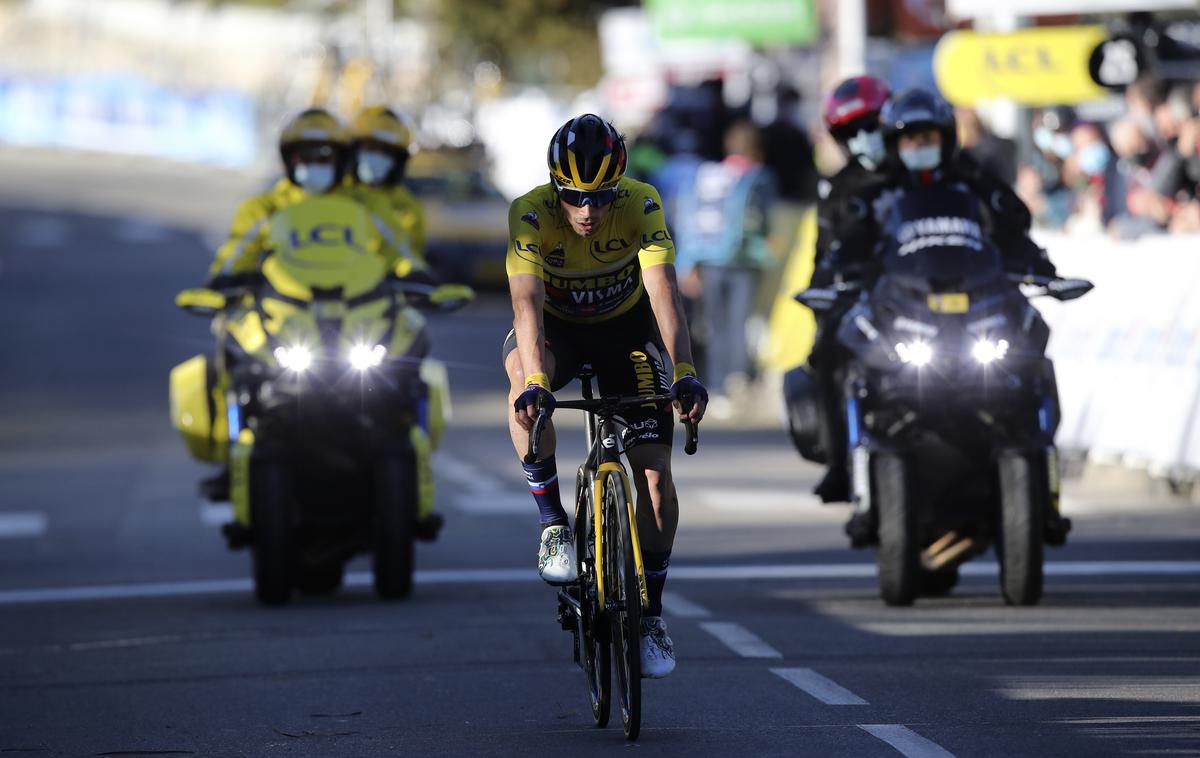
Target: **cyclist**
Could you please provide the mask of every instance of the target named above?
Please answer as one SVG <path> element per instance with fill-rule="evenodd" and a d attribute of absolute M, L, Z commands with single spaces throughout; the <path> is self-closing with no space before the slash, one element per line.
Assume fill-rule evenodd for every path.
<path fill-rule="evenodd" d="M 510 381 L 510 432 L 519 456 L 525 451 L 539 403 L 549 412 L 555 407 L 552 392 L 568 383 L 585 363 L 593 368 L 602 395 L 652 395 L 670 391 L 682 416 L 694 422 L 701 420 L 709 397 L 692 364 L 691 346 L 675 275 L 673 243 L 665 225 L 659 193 L 651 186 L 624 176 L 627 158 L 625 141 L 611 124 L 590 113 L 570 119 L 553 135 L 546 154 L 551 180 L 512 202 L 509 215 L 510 242 L 506 262 L 515 323 L 503 346 L 504 365 Z M 622 438 L 637 491 L 636 512 L 651 605 L 640 629 L 643 676 L 660 679 L 675 669 L 673 646 L 661 617 L 661 600 L 678 519 L 678 500 L 671 472 L 672 410 L 650 404 L 624 414 L 628 427 Z M 523 468 L 540 513 L 542 530 L 538 560 L 539 574 L 551 585 L 576 580 L 573 539 L 559 491 L 553 426 L 546 424 L 541 459 Z M 680 401 L 693 403 L 685 413 Z"/>
<path fill-rule="evenodd" d="M 391 109 L 380 105 L 365 107 L 351 122 L 350 135 L 353 158 L 354 196 L 361 199 L 377 199 L 390 209 L 385 218 L 391 228 L 392 237 L 405 243 L 398 245 L 402 252 L 411 252 L 411 264 L 416 271 L 428 271 L 424 253 L 426 231 L 424 211 L 415 197 L 402 183 L 408 161 L 413 151 L 413 134 L 407 123 Z"/>

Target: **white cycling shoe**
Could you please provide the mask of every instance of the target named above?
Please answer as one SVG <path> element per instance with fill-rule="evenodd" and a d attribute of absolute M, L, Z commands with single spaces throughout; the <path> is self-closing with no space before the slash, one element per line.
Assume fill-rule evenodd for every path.
<path fill-rule="evenodd" d="M 641 624 L 640 646 L 642 677 L 650 679 L 664 678 L 674 670 L 676 663 L 672 640 L 668 635 L 665 623 L 661 617 L 642 617 Z"/>
<path fill-rule="evenodd" d="M 543 580 L 552 585 L 566 584 L 577 580 L 578 576 L 572 530 L 569 526 L 550 526 L 543 529 L 538 557 L 538 571 Z"/>

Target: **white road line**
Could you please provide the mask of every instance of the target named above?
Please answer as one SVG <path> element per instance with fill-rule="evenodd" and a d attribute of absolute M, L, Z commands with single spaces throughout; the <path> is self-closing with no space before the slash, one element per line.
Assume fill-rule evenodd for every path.
<path fill-rule="evenodd" d="M 676 592 L 664 591 L 662 595 L 662 607 L 671 616 L 690 619 L 711 617 L 709 610 L 691 601 Z"/>
<path fill-rule="evenodd" d="M 227 579 L 49 588 L 0 590 L 0 604 L 60 602 L 77 600 L 177 596 L 248 591 L 251 587 L 250 579 Z M 728 580 L 805 578 L 810 579 L 843 578 L 874 578 L 875 567 L 869 564 L 782 565 L 780 566 L 754 565 L 672 567 L 671 580 Z M 1156 575 L 1200 576 L 1200 562 L 1130 561 L 1126 562 L 1082 562 L 1047 564 L 1046 573 L 1068 576 Z M 485 568 L 481 569 L 417 571 L 415 577 L 418 584 L 482 583 L 487 584 L 541 581 L 533 568 Z M 366 573 L 353 573 L 346 576 L 347 586 L 370 586 L 372 577 Z M 995 567 L 970 574 L 995 575 Z"/>
<path fill-rule="evenodd" d="M 703 622 L 699 626 L 739 656 L 747 658 L 783 658 L 782 654 L 746 628 L 738 624 L 729 622 Z"/>
<path fill-rule="evenodd" d="M 512 487 L 508 483 L 473 465 L 445 456 L 435 456 L 433 463 L 435 474 L 450 481 L 458 488 L 473 493 L 494 493 L 511 491 Z"/>
<path fill-rule="evenodd" d="M 859 728 L 865 731 L 890 745 L 907 758 L 956 758 L 953 754 L 933 742 L 902 725 L 892 725 L 884 724 L 868 725 L 859 724 Z"/>
<path fill-rule="evenodd" d="M 695 493 L 702 504 L 712 510 L 732 512 L 765 511 L 825 516 L 833 520 L 844 521 L 846 517 L 844 509 L 831 507 L 822 503 L 815 495 L 799 491 L 795 488 L 767 488 L 755 487 L 733 488 L 705 487 Z"/>
<path fill-rule="evenodd" d="M 826 704 L 833 705 L 868 705 L 868 702 L 824 676 L 808 668 L 772 668 L 770 671 L 815 698 Z"/>
<path fill-rule="evenodd" d="M 525 515 L 535 519 L 538 513 L 536 504 L 528 494 L 517 495 L 509 494 L 496 494 L 496 492 L 475 492 L 455 495 L 452 501 L 456 510 L 465 513 L 479 515 Z"/>
<path fill-rule="evenodd" d="M 46 515 L 40 512 L 2 512 L 0 516 L 0 539 L 8 539 L 38 537 L 46 532 L 48 521 Z"/>
<path fill-rule="evenodd" d="M 536 507 L 529 495 L 523 482 L 508 482 L 492 475 L 470 464 L 447 457 L 435 457 L 434 462 L 435 475 L 452 483 L 455 493 L 450 500 L 458 511 L 479 515 L 525 515 L 536 514 Z"/>

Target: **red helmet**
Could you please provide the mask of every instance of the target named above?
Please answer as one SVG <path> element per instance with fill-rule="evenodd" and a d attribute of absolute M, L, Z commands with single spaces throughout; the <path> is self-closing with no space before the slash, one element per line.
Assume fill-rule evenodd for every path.
<path fill-rule="evenodd" d="M 882 80 L 872 76 L 859 76 L 844 80 L 826 97 L 823 108 L 823 116 L 828 130 L 836 138 L 844 141 L 844 137 L 850 137 L 863 127 L 865 121 L 875 122 L 881 109 L 891 94 L 887 84 Z"/>

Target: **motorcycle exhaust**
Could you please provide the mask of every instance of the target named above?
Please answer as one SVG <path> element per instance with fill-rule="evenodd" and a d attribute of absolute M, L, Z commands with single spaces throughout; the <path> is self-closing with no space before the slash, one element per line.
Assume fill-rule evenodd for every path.
<path fill-rule="evenodd" d="M 921 561 L 924 568 L 930 571 L 936 571 L 950 565 L 956 565 L 967 557 L 976 544 L 972 537 L 960 537 L 955 531 L 950 531 L 941 537 L 922 552 Z"/>

